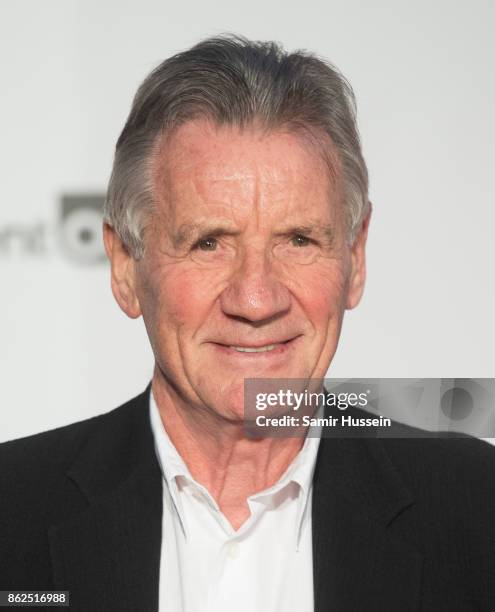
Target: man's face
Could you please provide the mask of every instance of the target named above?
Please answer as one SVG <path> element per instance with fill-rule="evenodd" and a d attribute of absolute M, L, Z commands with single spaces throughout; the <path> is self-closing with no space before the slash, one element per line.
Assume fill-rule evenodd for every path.
<path fill-rule="evenodd" d="M 125 262 L 127 299 L 122 299 L 119 281 L 114 278 L 114 293 L 126 313 L 134 317 L 142 313 L 158 365 L 165 380 L 189 404 L 205 407 L 233 421 L 242 418 L 244 378 L 323 378 L 337 346 L 344 310 L 356 306 L 363 288 L 365 229 L 352 249 L 346 245 L 340 179 L 330 180 L 328 168 L 319 153 L 299 136 L 278 131 L 263 135 L 259 131 L 215 126 L 200 120 L 184 124 L 162 145 L 155 160 L 156 210 L 145 233 L 145 254 L 142 260 Z"/>

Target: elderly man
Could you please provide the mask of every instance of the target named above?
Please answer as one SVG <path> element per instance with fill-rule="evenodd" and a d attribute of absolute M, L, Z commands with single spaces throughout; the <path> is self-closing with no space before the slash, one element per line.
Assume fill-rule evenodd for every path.
<path fill-rule="evenodd" d="M 70 591 L 72 611 L 301 611 L 400 610 L 495 610 L 494 573 L 495 461 L 493 448 L 477 440 L 286 437 L 249 437 L 244 428 L 244 379 L 320 379 L 325 375 L 337 347 L 344 311 L 359 304 L 365 281 L 365 246 L 370 216 L 366 168 L 360 147 L 351 88 L 335 68 L 307 52 L 286 53 L 273 43 L 256 43 L 230 36 L 207 40 L 162 62 L 141 85 L 117 145 L 105 212 L 104 240 L 110 262 L 113 295 L 129 318 L 143 317 L 155 357 L 153 380 L 145 392 L 108 414 L 1 446 L 0 589 L 58 589 Z"/>

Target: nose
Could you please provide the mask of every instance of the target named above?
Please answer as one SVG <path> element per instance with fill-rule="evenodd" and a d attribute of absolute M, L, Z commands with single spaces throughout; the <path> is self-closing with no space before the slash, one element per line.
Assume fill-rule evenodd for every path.
<path fill-rule="evenodd" d="M 241 260 L 232 275 L 229 283 L 220 296 L 220 303 L 223 311 L 226 315 L 254 323 L 259 323 L 270 320 L 282 315 L 289 310 L 291 302 L 290 292 L 278 279 L 273 268 L 274 264 L 267 253 L 259 249 L 254 249 L 244 252 Z"/>

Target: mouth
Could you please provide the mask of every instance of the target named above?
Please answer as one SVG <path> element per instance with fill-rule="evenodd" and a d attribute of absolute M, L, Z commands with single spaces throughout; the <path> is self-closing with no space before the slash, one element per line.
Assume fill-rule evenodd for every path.
<path fill-rule="evenodd" d="M 285 343 L 277 343 L 273 344 L 270 344 L 259 347 L 237 346 L 231 346 L 228 348 L 241 352 L 253 353 L 262 352 L 272 351 L 278 346 Z"/>
<path fill-rule="evenodd" d="M 244 344 L 234 345 L 219 343 L 213 343 L 217 348 L 232 355 L 239 354 L 237 355 L 252 356 L 262 354 L 281 354 L 289 350 L 300 336 L 295 336 L 295 337 L 282 341 L 272 341 L 272 340 L 261 343 L 254 344 Z"/>

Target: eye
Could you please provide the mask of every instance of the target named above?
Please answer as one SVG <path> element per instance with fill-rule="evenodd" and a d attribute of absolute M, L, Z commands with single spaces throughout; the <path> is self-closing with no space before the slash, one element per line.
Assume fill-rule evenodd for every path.
<path fill-rule="evenodd" d="M 299 234 L 296 235 L 291 238 L 291 244 L 296 247 L 301 247 L 308 246 L 312 241 L 307 237 L 303 235 Z"/>
<path fill-rule="evenodd" d="M 197 241 L 193 247 L 195 249 L 205 251 L 212 251 L 216 250 L 218 243 L 217 239 L 213 237 L 207 237 L 201 239 Z"/>

